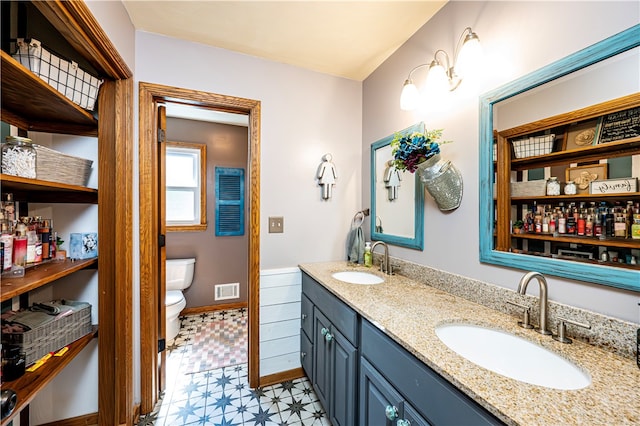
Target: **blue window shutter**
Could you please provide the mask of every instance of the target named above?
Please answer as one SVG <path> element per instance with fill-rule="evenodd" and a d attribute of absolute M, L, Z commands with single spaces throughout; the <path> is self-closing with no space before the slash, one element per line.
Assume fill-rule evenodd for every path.
<path fill-rule="evenodd" d="M 215 236 L 240 236 L 244 235 L 244 213 L 245 207 L 244 192 L 244 169 L 238 168 L 230 168 L 216 167 L 215 172 L 215 189 L 216 205 L 215 212 L 216 216 L 215 225 Z"/>

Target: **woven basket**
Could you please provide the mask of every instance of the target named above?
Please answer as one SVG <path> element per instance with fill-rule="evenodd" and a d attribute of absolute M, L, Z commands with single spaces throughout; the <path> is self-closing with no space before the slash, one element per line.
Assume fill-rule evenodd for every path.
<path fill-rule="evenodd" d="M 86 186 L 90 176 L 93 161 L 61 153 L 57 151 L 38 145 L 34 145 L 36 149 L 36 179 L 73 185 Z"/>
<path fill-rule="evenodd" d="M 515 157 L 519 159 L 548 154 L 552 152 L 555 139 L 555 134 L 550 134 L 541 136 L 529 137 L 522 139 L 512 141 Z"/>
<path fill-rule="evenodd" d="M 92 328 L 91 319 L 91 306 L 89 303 L 66 300 L 62 301 L 52 302 L 50 304 L 58 305 L 62 308 L 71 309 L 73 313 L 56 320 L 22 333 L 2 333 L 2 344 L 13 345 L 21 347 L 26 357 L 26 366 L 30 365 L 48 353 L 57 351 L 67 345 L 91 332 Z M 11 317 L 7 320 L 11 321 Z"/>

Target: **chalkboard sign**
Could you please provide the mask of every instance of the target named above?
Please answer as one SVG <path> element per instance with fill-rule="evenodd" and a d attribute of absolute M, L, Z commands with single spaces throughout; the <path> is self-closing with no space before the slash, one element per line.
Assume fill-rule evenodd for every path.
<path fill-rule="evenodd" d="M 602 120 L 601 131 L 598 141 L 599 144 L 638 137 L 640 136 L 640 107 L 635 107 L 629 109 L 605 115 Z"/>

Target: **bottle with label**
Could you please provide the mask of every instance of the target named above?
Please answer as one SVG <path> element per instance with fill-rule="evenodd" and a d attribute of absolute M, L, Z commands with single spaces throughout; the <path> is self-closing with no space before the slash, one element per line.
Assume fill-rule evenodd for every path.
<path fill-rule="evenodd" d="M 564 203 L 560 203 L 560 210 L 558 216 L 558 221 L 557 230 L 559 234 L 565 234 L 567 233 L 566 224 L 566 215 L 565 210 Z"/>
<path fill-rule="evenodd" d="M 371 245 L 370 241 L 365 243 L 364 256 L 364 266 L 369 267 L 373 266 L 372 265 L 372 260 Z"/>
<path fill-rule="evenodd" d="M 634 207 L 633 216 L 633 223 L 631 226 L 631 238 L 634 239 L 640 239 L 640 203 L 636 203 Z"/>

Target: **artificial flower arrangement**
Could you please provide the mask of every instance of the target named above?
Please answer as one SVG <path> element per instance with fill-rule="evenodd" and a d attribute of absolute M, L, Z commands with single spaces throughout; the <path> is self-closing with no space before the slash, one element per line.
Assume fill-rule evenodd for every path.
<path fill-rule="evenodd" d="M 424 133 L 416 132 L 409 134 L 396 133 L 391 143 L 392 150 L 392 154 L 394 158 L 394 166 L 399 170 L 406 170 L 413 174 L 417 169 L 419 164 L 424 162 L 429 158 L 439 153 L 441 144 L 450 143 L 453 141 L 439 141 L 442 135 L 442 129 L 426 131 Z"/>

